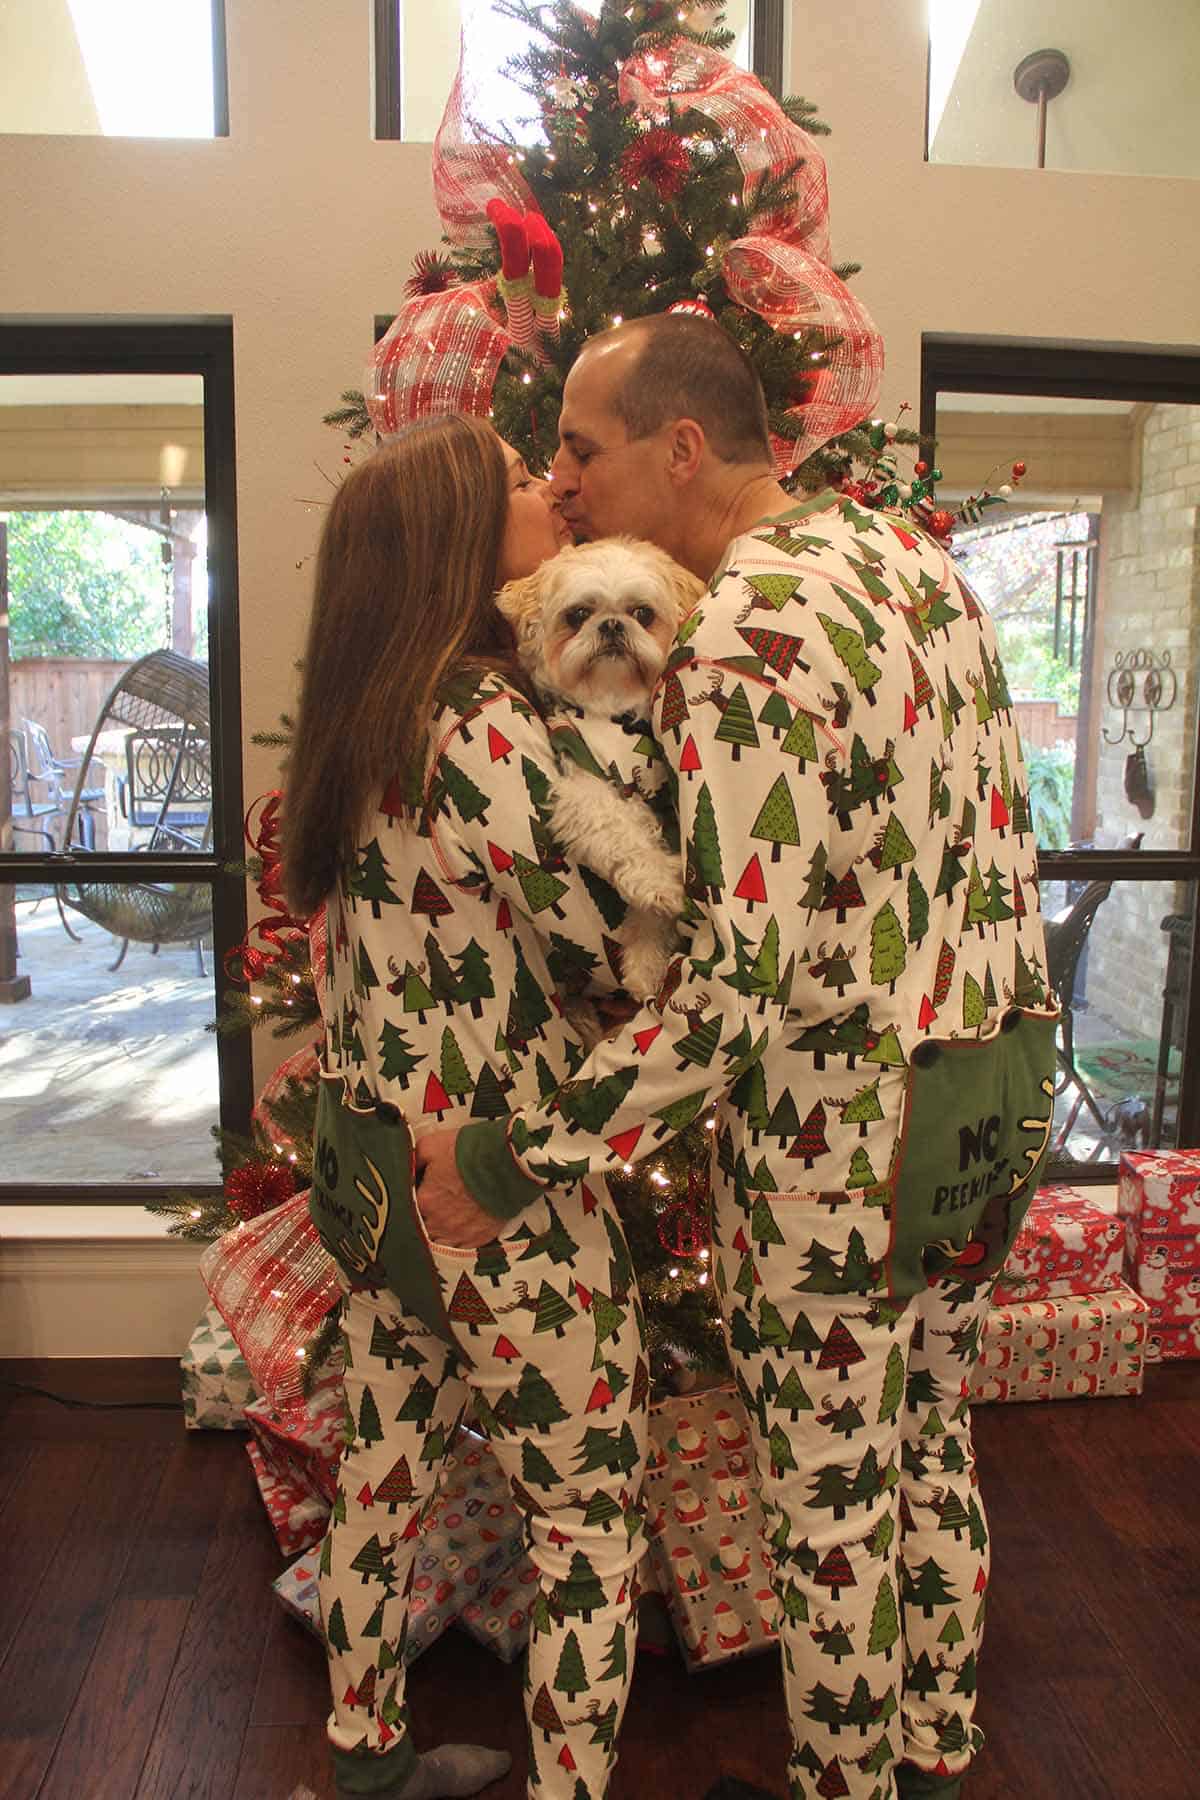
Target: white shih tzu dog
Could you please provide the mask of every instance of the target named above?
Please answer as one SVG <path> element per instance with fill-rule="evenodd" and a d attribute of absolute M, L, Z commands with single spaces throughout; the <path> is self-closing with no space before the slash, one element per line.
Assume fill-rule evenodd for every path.
<path fill-rule="evenodd" d="M 650 804 L 666 778 L 661 760 L 637 763 L 635 745 L 645 754 L 648 702 L 674 643 L 678 625 L 704 592 L 706 585 L 654 545 L 629 538 L 609 538 L 566 549 L 531 576 L 504 586 L 497 603 L 516 631 L 518 653 L 550 711 L 569 723 L 578 742 L 554 784 L 549 822 L 557 840 L 570 855 L 607 880 L 631 909 L 620 934 L 624 986 L 636 999 L 652 998 L 662 984 L 674 938 L 673 925 L 684 904 L 681 860 Z"/>

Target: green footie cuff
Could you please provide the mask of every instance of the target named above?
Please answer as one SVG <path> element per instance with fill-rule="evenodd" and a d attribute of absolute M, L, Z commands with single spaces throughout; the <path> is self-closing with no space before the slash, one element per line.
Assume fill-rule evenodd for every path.
<path fill-rule="evenodd" d="M 965 1774 L 951 1775 L 939 1775 L 924 1771 L 911 1764 L 899 1764 L 895 1771 L 898 1800 L 960 1800 L 965 1780 Z"/>
<path fill-rule="evenodd" d="M 465 1186 L 478 1206 L 502 1222 L 512 1219 L 541 1195 L 542 1187 L 520 1171 L 509 1147 L 504 1121 L 482 1121 L 460 1128 L 456 1142 L 456 1164 Z"/>
<path fill-rule="evenodd" d="M 340 1800 L 402 1800 L 403 1790 L 408 1786 L 418 1761 L 417 1753 L 406 1728 L 397 1747 L 383 1754 L 332 1749 L 336 1794 Z"/>

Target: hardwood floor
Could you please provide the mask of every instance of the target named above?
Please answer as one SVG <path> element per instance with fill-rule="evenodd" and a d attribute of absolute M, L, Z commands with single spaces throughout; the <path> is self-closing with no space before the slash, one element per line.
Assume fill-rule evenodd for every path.
<path fill-rule="evenodd" d="M 267 1586 L 282 1566 L 238 1434 L 184 1432 L 177 1411 L 72 1410 L 0 1387 L 0 1800 L 284 1800 L 302 1780 L 323 1800 L 332 1794 L 324 1747 L 325 1673 L 320 1649 L 275 1603 Z M 1144 1398 L 980 1407 L 976 1416 L 983 1485 L 994 1534 L 994 1572 L 978 1714 L 989 1740 L 968 1785 L 973 1800 L 1200 1800 L 1200 1364 L 1151 1369 Z M 612 1800 L 696 1800 L 722 1772 L 781 1791 L 787 1736 L 774 1657 L 689 1676 L 670 1649 L 639 1656 Z M 488 1800 L 523 1800 L 519 1675 L 452 1630 L 410 1672 L 410 1696 L 421 1742 L 469 1733 L 514 1751 L 515 1770 Z M 0 1375 L 95 1399 L 177 1399 L 177 1368 L 167 1362 L 0 1363 Z"/>

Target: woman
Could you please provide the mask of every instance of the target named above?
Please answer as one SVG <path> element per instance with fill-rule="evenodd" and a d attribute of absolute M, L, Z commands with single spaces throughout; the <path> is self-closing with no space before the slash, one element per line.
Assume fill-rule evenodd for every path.
<path fill-rule="evenodd" d="M 518 457 L 479 419 L 445 415 L 413 426 L 346 477 L 324 528 L 286 802 L 285 863 L 290 900 L 301 913 L 327 902 L 330 947 L 325 1068 L 318 1119 L 313 1218 L 343 1272 L 349 1443 L 320 1568 L 333 1697 L 330 1731 L 339 1795 L 425 1796 L 474 1791 L 503 1770 L 459 1759 L 446 1786 L 442 1765 L 415 1757 L 403 1702 L 407 1591 L 420 1525 L 460 1418 L 472 1406 L 521 1505 L 541 1582 L 528 1657 L 529 1794 L 543 1800 L 602 1800 L 633 1663 L 632 1575 L 643 1547 L 637 1504 L 646 1447 L 647 1376 L 642 1315 L 622 1226 L 605 1190 L 559 1188 L 511 1218 L 470 1209 L 447 1244 L 429 1241 L 412 1188 L 413 1140 L 452 1117 L 494 1118 L 566 1081 L 584 1059 L 555 991 L 578 992 L 592 973 L 605 985 L 615 894 L 559 857 L 542 812 L 554 760 L 492 595 L 557 552 L 567 535 Z"/>

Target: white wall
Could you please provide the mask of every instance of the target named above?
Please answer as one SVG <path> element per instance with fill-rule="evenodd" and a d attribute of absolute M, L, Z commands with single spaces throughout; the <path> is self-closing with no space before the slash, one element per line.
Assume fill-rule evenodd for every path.
<path fill-rule="evenodd" d="M 437 243 L 426 146 L 372 141 L 369 0 L 227 0 L 230 132 L 228 140 L 173 142 L 17 135 L 0 137 L 0 302 L 9 316 L 232 316 L 235 328 L 243 705 L 246 730 L 272 725 L 289 701 L 306 612 L 309 566 L 320 514 L 303 506 L 340 467 L 341 446 L 320 418 L 345 386 L 358 385 L 375 315 L 396 307 L 413 252 Z M 845 0 L 839 8 L 796 2 L 790 23 L 792 88 L 817 100 L 836 134 L 828 142 L 835 253 L 866 265 L 856 285 L 884 332 L 890 357 L 882 410 L 918 401 L 921 331 L 1187 346 L 1200 338 L 1200 304 L 1191 272 L 1200 266 L 1200 190 L 1193 181 L 936 166 L 923 162 L 926 46 L 921 0 Z M 275 782 L 274 759 L 247 746 L 245 780 L 248 798 Z M 260 1079 L 272 1059 L 272 1046 L 258 1045 Z"/>

